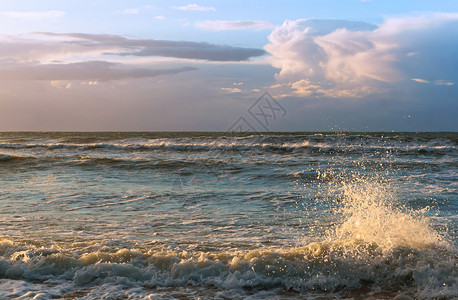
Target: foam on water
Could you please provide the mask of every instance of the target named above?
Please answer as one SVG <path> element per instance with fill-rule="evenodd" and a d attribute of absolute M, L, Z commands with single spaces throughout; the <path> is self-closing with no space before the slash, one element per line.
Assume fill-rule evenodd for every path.
<path fill-rule="evenodd" d="M 104 139 L 89 138 L 71 139 L 54 139 L 47 137 L 42 140 L 33 139 L 16 141 L 0 141 L 0 148 L 7 149 L 47 149 L 51 150 L 70 149 L 85 151 L 96 149 L 103 149 L 136 151 L 161 150 L 165 149 L 176 151 L 206 151 L 210 150 L 221 151 L 239 151 L 260 150 L 283 151 L 302 151 L 306 150 L 321 151 L 355 152 L 376 151 L 397 151 L 409 153 L 429 153 L 446 153 L 456 150 L 454 139 L 443 139 L 439 138 L 427 140 L 419 139 L 401 139 L 394 137 L 370 137 L 362 135 L 334 135 L 324 136 L 310 135 L 285 136 L 279 135 L 257 135 L 244 137 L 222 136 L 217 138 L 211 137 L 181 137 L 167 138 L 163 137 L 149 138 L 121 138 L 115 135 L 112 140 L 108 138 Z"/>
<path fill-rule="evenodd" d="M 63 298 L 197 299 L 266 299 L 381 298 L 454 299 L 458 294 L 456 258 L 456 135 L 436 134 L 270 134 L 231 136 L 220 134 L 177 133 L 29 133 L 12 133 L 1 136 L 0 172 L 2 183 L 0 194 L 0 298 L 38 299 Z"/>
<path fill-rule="evenodd" d="M 456 261 L 457 249 L 432 229 L 427 218 L 395 205 L 395 198 L 387 185 L 359 178 L 354 178 L 333 186 L 340 195 L 334 199 L 340 206 L 341 221 L 327 232 L 326 238 L 295 247 L 260 248 L 251 250 L 199 251 L 179 247 L 173 248 L 163 245 L 149 247 L 139 244 L 135 247 L 126 248 L 108 241 L 44 243 L 37 241 L 13 241 L 6 239 L 0 240 L 0 277 L 4 278 L 0 285 L 4 287 L 0 293 L 0 297 L 9 297 L 20 294 L 16 289 L 24 289 L 22 295 L 33 295 L 41 297 L 64 297 L 74 293 L 90 298 L 103 296 L 101 287 L 108 288 L 111 295 L 152 295 L 163 289 L 171 288 L 175 292 L 192 287 L 196 293 L 205 293 L 197 287 L 212 287 L 215 293 L 230 293 L 231 298 L 236 298 L 274 295 L 281 291 L 301 295 L 310 295 L 314 292 L 324 292 L 335 297 L 347 297 L 352 294 L 392 297 L 400 295 L 418 298 L 454 297 L 458 289 Z M 54 286 L 47 293 L 43 287 L 47 285 Z M 217 295 L 206 291 L 208 297 Z M 13 289 L 13 280 L 19 280 Z"/>

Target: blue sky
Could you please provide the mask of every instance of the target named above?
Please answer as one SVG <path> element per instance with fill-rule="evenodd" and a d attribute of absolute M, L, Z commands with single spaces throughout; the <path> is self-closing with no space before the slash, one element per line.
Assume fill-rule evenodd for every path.
<path fill-rule="evenodd" d="M 155 1 L 147 0 L 125 1 L 10 1 L 0 3 L 0 130 L 178 130 L 225 131 L 241 116 L 248 116 L 247 109 L 267 90 L 287 112 L 286 117 L 271 123 L 268 130 L 311 131 L 346 130 L 353 131 L 457 131 L 458 67 L 458 1 L 323 0 L 291 1 Z"/>

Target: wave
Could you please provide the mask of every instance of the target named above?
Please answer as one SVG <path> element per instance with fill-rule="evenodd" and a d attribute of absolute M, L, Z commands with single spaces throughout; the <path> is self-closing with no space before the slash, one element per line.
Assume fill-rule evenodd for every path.
<path fill-rule="evenodd" d="M 15 156 L 5 155 L 0 155 L 0 161 L 7 161 L 12 160 L 16 158 Z"/>
<path fill-rule="evenodd" d="M 25 162 L 35 160 L 37 159 L 34 157 L 23 156 L 15 155 L 6 155 L 0 154 L 0 163 L 17 162 Z"/>
<path fill-rule="evenodd" d="M 72 149 L 85 151 L 96 150 L 105 150 L 141 151 L 156 150 L 185 151 L 261 151 L 297 152 L 300 151 L 323 152 L 346 152 L 350 153 L 371 152 L 394 152 L 420 154 L 443 154 L 452 152 L 456 150 L 456 146 L 448 140 L 436 140 L 424 142 L 414 141 L 406 143 L 398 140 L 380 140 L 374 139 L 354 140 L 350 138 L 318 138 L 303 139 L 279 137 L 271 137 L 255 136 L 257 137 L 216 139 L 170 139 L 166 138 L 162 139 L 146 140 L 125 140 L 108 143 L 85 143 L 81 144 L 69 143 L 0 143 L 0 148 L 7 149 L 45 149 L 49 150 Z"/>
<path fill-rule="evenodd" d="M 128 287 L 153 288 L 197 286 L 215 287 L 221 290 L 271 290 L 280 289 L 285 291 L 304 292 L 309 291 L 343 293 L 356 289 L 383 290 L 385 294 L 394 296 L 402 292 L 418 298 L 453 298 L 457 287 L 456 252 L 446 245 L 430 243 L 407 246 L 395 246 L 388 251 L 378 244 L 360 239 L 315 242 L 302 247 L 286 249 L 259 249 L 248 251 L 192 252 L 185 249 L 177 250 L 163 248 L 135 249 L 109 247 L 105 246 L 93 251 L 85 249 L 67 249 L 61 245 L 51 246 L 32 246 L 5 240 L 1 241 L 0 277 L 5 279 L 24 280 L 28 282 L 65 282 L 67 287 L 71 285 L 73 289 L 82 288 L 87 291 L 92 287 L 108 284 L 120 284 Z"/>
<path fill-rule="evenodd" d="M 193 161 L 189 160 L 180 160 L 166 159 L 168 160 L 155 159 L 123 157 L 114 158 L 106 157 L 78 157 L 78 158 L 68 161 L 67 164 L 72 165 L 92 167 L 95 166 L 107 166 L 116 168 L 133 170 L 134 169 L 155 169 L 178 170 L 191 167 L 199 167 L 203 165 L 207 167 L 216 167 L 222 165 L 222 162 L 206 160 L 197 160 Z"/>
<path fill-rule="evenodd" d="M 169 290 L 168 299 L 176 290 L 191 289 L 194 294 L 199 287 L 216 291 L 208 297 L 224 294 L 236 299 L 255 294 L 260 298 L 285 293 L 308 298 L 314 293 L 340 298 L 348 298 L 355 294 L 362 298 L 373 297 L 392 298 L 399 296 L 423 299 L 437 298 L 446 299 L 455 297 L 458 286 L 456 259 L 458 252 L 454 245 L 434 231 L 426 217 L 393 205 L 391 187 L 384 184 L 359 178 L 329 184 L 339 196 L 334 200 L 341 204 L 339 212 L 343 219 L 320 240 L 308 241 L 293 247 L 266 247 L 251 249 L 228 249 L 198 250 L 204 248 L 181 245 L 128 243 L 124 241 L 72 240 L 65 242 L 0 240 L 0 278 L 36 284 L 57 284 L 63 288 L 55 293 L 59 296 L 79 295 L 94 298 L 100 297 L 100 287 L 107 288 L 110 294 L 121 297 L 141 293 L 145 297 L 150 291 Z M 9 297 L 8 290 L 0 290 L 0 297 Z"/>

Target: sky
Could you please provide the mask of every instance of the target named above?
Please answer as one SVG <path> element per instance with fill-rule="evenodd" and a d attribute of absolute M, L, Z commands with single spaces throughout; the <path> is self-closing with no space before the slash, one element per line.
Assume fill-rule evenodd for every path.
<path fill-rule="evenodd" d="M 141 0 L 121 1 L 91 0 L 0 1 L 0 131 L 339 131 L 458 131 L 458 0 L 293 0 L 275 1 L 265 0 L 199 1 Z"/>

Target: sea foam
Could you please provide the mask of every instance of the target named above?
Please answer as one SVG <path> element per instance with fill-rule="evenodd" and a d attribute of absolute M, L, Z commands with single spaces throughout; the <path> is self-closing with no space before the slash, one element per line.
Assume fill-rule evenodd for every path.
<path fill-rule="evenodd" d="M 339 196 L 335 198 L 340 205 L 341 222 L 329 229 L 322 240 L 295 247 L 267 247 L 250 250 L 208 251 L 199 251 L 182 248 L 173 249 L 164 245 L 152 247 L 125 248 L 101 243 L 84 244 L 60 243 L 48 244 L 14 241 L 5 239 L 0 242 L 0 277 L 7 279 L 25 280 L 29 282 L 58 282 L 64 288 L 56 293 L 62 296 L 69 287 L 91 297 L 99 295 L 101 286 L 111 286 L 113 294 L 121 292 L 114 287 L 121 285 L 133 293 L 139 289 L 155 290 L 159 288 L 214 287 L 221 291 L 233 290 L 232 295 L 237 298 L 266 291 L 284 290 L 305 295 L 314 292 L 325 292 L 336 297 L 346 297 L 357 290 L 362 295 L 375 295 L 382 290 L 381 296 L 393 297 L 399 295 L 418 298 L 453 297 L 458 289 L 456 263 L 457 252 L 454 246 L 443 238 L 432 229 L 427 218 L 400 207 L 393 206 L 393 198 L 389 186 L 357 178 L 332 186 Z M 12 296 L 5 288 L 0 296 Z M 11 281 L 3 281 L 4 285 L 11 285 Z"/>

